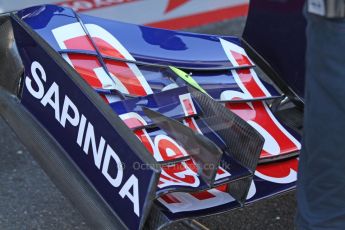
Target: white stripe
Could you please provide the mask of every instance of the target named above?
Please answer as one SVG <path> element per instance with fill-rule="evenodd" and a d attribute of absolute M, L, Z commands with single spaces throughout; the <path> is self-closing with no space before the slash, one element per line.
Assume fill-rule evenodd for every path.
<path fill-rule="evenodd" d="M 279 178 L 268 176 L 263 174 L 258 171 L 255 172 L 255 176 L 256 176 L 267 181 L 280 184 L 286 184 L 294 182 L 297 180 L 297 172 L 294 170 L 290 168 L 290 171 L 288 175 L 284 177 Z"/>
<path fill-rule="evenodd" d="M 247 55 L 244 49 L 241 47 L 231 42 L 225 40 L 221 38 L 219 39 L 224 50 L 228 58 L 234 67 L 239 66 L 238 62 L 236 60 L 233 56 L 230 51 L 233 51 L 238 53 L 248 58 L 248 59 L 253 66 L 253 63 L 249 57 Z"/>
<path fill-rule="evenodd" d="M 58 44 L 61 49 L 67 49 L 67 48 L 64 42 L 67 40 L 86 35 L 83 29 L 79 23 L 77 22 L 78 23 L 74 23 L 66 25 L 53 29 L 52 32 Z"/>
<path fill-rule="evenodd" d="M 183 102 L 184 100 L 188 100 L 189 101 L 191 106 L 192 106 L 193 113 L 194 114 L 192 115 L 197 114 L 194 104 L 191 97 L 190 93 L 186 93 L 188 94 L 179 95 L 180 102 L 183 108 L 185 115 L 186 116 L 190 116 L 190 115 L 187 110 L 187 108 L 186 108 L 184 103 Z"/>

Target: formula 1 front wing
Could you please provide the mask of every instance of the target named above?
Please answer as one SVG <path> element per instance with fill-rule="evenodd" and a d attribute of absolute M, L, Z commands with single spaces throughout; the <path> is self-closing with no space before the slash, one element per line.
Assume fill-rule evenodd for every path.
<path fill-rule="evenodd" d="M 298 129 L 284 115 L 284 106 L 289 99 L 279 87 L 262 74 L 257 74 L 257 68 L 242 46 L 246 43 L 239 38 L 178 32 L 128 24 L 77 14 L 71 9 L 50 5 L 44 5 L 0 15 L 1 52 L 0 93 L 0 113 L 51 178 L 81 211 L 95 228 L 123 228 L 128 229 L 159 228 L 177 221 L 229 211 L 268 197 L 292 190 L 295 186 L 297 170 L 300 134 Z"/>

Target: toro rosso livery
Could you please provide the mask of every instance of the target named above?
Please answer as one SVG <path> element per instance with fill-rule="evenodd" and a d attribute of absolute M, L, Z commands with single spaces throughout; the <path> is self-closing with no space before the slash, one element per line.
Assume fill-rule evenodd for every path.
<path fill-rule="evenodd" d="M 83 213 L 94 227 L 135 229 L 148 228 L 160 228 L 172 222 L 229 211 L 262 199 L 295 189 L 301 128 L 297 124 L 301 117 L 300 106 L 303 102 L 290 84 L 267 64 L 245 41 L 236 37 L 207 35 L 164 30 L 107 20 L 75 13 L 72 9 L 49 5 L 44 5 L 0 15 L 1 51 L 0 96 L 1 114 L 57 185 Z M 264 64 L 264 74 L 253 60 Z"/>

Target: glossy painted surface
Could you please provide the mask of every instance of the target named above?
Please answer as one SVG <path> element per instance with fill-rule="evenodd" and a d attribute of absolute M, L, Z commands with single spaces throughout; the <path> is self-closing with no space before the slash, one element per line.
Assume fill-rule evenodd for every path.
<path fill-rule="evenodd" d="M 17 14 L 58 52 L 64 51 L 61 55 L 80 75 L 88 84 L 94 88 L 134 133 L 158 162 L 173 160 L 183 161 L 169 166 L 163 166 L 156 195 L 161 197 L 155 202 L 161 207 L 163 213 L 171 220 L 192 216 L 206 215 L 233 209 L 240 205 L 226 191 L 231 180 L 248 175 L 248 169 L 234 162 L 231 157 L 223 154 L 224 167 L 219 169 L 216 181 L 217 188 L 208 188 L 196 172 L 196 165 L 188 156 L 188 149 L 183 149 L 179 143 L 163 131 L 156 127 L 147 127 L 155 124 L 142 112 L 142 107 L 147 107 L 159 112 L 168 117 L 178 119 L 196 132 L 203 135 L 224 150 L 225 142 L 207 124 L 202 118 L 202 111 L 193 100 L 186 87 L 187 83 L 173 75 L 166 68 L 135 63 L 136 60 L 154 64 L 173 65 L 191 69 L 191 76 L 212 98 L 220 100 L 241 100 L 270 97 L 279 95 L 278 91 L 267 83 L 262 81 L 253 68 L 206 71 L 196 70 L 200 68 L 227 67 L 240 67 L 254 64 L 245 52 L 238 38 L 194 34 L 148 28 L 81 15 L 77 17 L 73 11 L 55 6 L 41 6 L 21 11 Z M 255 102 L 227 103 L 223 105 L 253 126 L 265 139 L 265 144 L 260 158 L 278 157 L 300 150 L 299 135 L 290 132 L 274 115 L 266 101 Z M 258 166 L 248 198 L 248 203 L 293 189 L 296 182 L 297 158 Z M 132 63 L 113 60 L 109 58 L 128 59 Z"/>
<path fill-rule="evenodd" d="M 151 62 L 164 62 L 173 65 L 193 67 L 198 67 L 201 65 L 207 67 L 230 66 L 225 55 L 219 47 L 219 38 L 207 35 L 201 35 L 190 33 L 184 33 L 135 25 L 113 21 L 102 19 L 81 14 L 80 17 L 85 24 L 95 24 L 103 28 L 111 34 L 138 60 L 145 60 Z M 46 40 L 56 49 L 60 48 L 56 42 L 51 32 L 54 28 L 78 22 L 72 10 L 50 5 L 41 7 L 31 8 L 18 12 L 19 16 L 21 17 Z M 227 40 L 240 44 L 239 39 L 234 37 L 226 37 Z M 73 30 L 65 27 L 65 34 L 71 34 Z M 208 47 L 207 53 L 204 47 Z"/>

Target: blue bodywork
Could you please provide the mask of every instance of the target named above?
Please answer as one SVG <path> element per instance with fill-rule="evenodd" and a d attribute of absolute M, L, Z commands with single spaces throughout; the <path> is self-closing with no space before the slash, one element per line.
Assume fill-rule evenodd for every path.
<path fill-rule="evenodd" d="M 193 78 L 204 88 L 211 97 L 217 100 L 221 100 L 221 93 L 227 90 L 245 93 L 234 77 L 232 69 L 237 68 L 229 60 L 220 43 L 220 38 L 241 47 L 242 41 L 237 37 L 196 34 L 159 29 L 106 20 L 85 15 L 78 15 L 70 9 L 48 5 L 25 9 L 17 12 L 17 16 L 22 20 L 38 34 L 58 53 L 68 53 L 68 50 L 62 50 L 53 35 L 52 30 L 62 26 L 74 23 L 93 24 L 100 26 L 112 34 L 124 46 L 137 62 L 156 64 L 156 66 L 143 64 L 137 66 L 152 89 L 153 94 L 111 102 L 109 104 L 114 113 L 120 116 L 129 112 L 135 112 L 142 116 L 148 126 L 154 123 L 142 112 L 142 106 L 147 107 L 159 112 L 168 117 L 181 120 L 187 117 L 178 99 L 179 95 L 188 93 L 187 83 L 166 77 L 164 66 L 176 66 L 192 73 Z M 102 136 L 119 156 L 125 165 L 131 165 L 135 162 L 146 163 L 131 148 L 130 143 L 122 138 L 117 130 L 113 130 L 99 112 L 90 103 L 86 95 L 77 89 L 66 73 L 62 71 L 43 49 L 37 44 L 14 23 L 14 28 L 17 45 L 25 67 L 25 75 L 32 79 L 31 66 L 34 61 L 39 62 L 46 71 L 47 79 L 45 84 L 51 86 L 54 82 L 59 85 L 60 93 L 59 100 L 63 101 L 66 94 L 75 103 L 79 110 L 97 129 L 97 141 Z M 71 126 L 62 127 L 54 118 L 54 109 L 43 107 L 39 100 L 33 98 L 24 86 L 21 103 L 30 111 L 70 155 L 70 157 L 128 228 L 133 229 L 139 228 L 143 220 L 130 210 L 128 200 L 118 196 L 118 188 L 114 189 L 103 177 L 99 168 L 93 164 L 92 155 L 85 154 L 75 140 L 79 130 Z M 170 210 L 159 197 L 163 194 L 174 192 L 180 193 L 201 191 L 209 188 L 202 180 L 199 186 L 193 188 L 180 186 L 174 186 L 152 189 L 151 183 L 156 179 L 158 172 L 153 169 L 139 171 L 126 166 L 123 177 L 127 179 L 132 175 L 136 176 L 140 183 L 140 213 L 154 205 L 169 222 L 187 218 L 213 214 L 227 211 L 240 207 L 239 203 L 233 199 L 226 200 L 221 204 L 210 207 L 202 207 L 178 212 Z M 249 203 L 291 190 L 295 188 L 295 180 L 282 183 L 274 180 L 265 179 L 257 173 L 252 184 L 250 194 L 246 203 Z M 198 116 L 203 112 L 196 105 L 196 113 L 192 116 L 203 130 L 203 134 L 224 150 L 224 141 Z M 248 170 L 226 155 L 222 159 L 234 166 L 230 170 L 230 175 L 214 185 L 223 185 L 237 178 L 247 174 Z M 281 92 L 275 86 L 261 78 L 261 82 L 271 96 L 281 96 Z M 166 132 L 157 128 L 151 128 L 148 133 L 153 138 Z M 166 86 L 177 82 L 179 87 L 166 91 L 162 91 Z M 281 170 L 280 162 L 271 163 L 272 170 Z M 98 92 L 102 95 L 113 94 L 101 88 Z M 82 51 L 87 55 L 98 56 L 94 51 Z M 283 162 L 289 167 L 290 162 L 294 163 L 297 159 L 290 159 Z M 302 93 L 300 85 L 295 92 Z M 290 132 L 299 139 L 298 134 L 292 131 Z M 60 135 L 65 132 L 69 135 Z M 153 200 L 152 196 L 159 199 Z"/>

